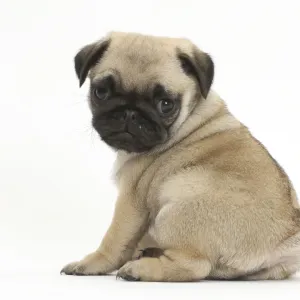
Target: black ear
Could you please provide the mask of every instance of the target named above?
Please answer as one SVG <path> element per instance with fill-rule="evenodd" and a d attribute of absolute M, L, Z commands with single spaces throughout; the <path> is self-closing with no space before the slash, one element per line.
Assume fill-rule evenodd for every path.
<path fill-rule="evenodd" d="M 98 42 L 91 44 L 88 45 L 82 48 L 77 54 L 74 59 L 75 65 L 75 70 L 80 83 L 80 88 L 85 81 L 89 71 L 101 58 L 107 49 L 109 45 L 109 40 L 105 40 L 105 41 Z"/>
<path fill-rule="evenodd" d="M 210 56 L 206 53 L 202 52 L 196 48 L 195 48 L 192 56 L 185 53 L 179 52 L 178 57 L 181 63 L 183 69 L 186 74 L 195 77 L 199 85 L 203 98 L 206 98 L 212 84 L 214 76 L 214 64 Z"/>

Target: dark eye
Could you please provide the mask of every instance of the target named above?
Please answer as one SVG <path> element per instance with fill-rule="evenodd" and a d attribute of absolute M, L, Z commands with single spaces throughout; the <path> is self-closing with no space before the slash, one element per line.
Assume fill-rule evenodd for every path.
<path fill-rule="evenodd" d="M 168 114 L 172 112 L 174 108 L 174 101 L 170 99 L 163 99 L 159 101 L 157 105 L 158 112 L 164 115 Z"/>
<path fill-rule="evenodd" d="M 102 101 L 107 100 L 110 94 L 110 89 L 109 91 L 108 87 L 97 87 L 99 88 L 95 88 L 93 91 L 95 97 Z"/>

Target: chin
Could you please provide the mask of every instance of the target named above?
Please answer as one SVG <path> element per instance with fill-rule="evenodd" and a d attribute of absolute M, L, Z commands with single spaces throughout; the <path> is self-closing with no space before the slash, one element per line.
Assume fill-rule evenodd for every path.
<path fill-rule="evenodd" d="M 128 132 L 123 132 L 119 133 L 115 133 L 108 136 L 102 137 L 101 137 L 104 142 L 111 147 L 116 150 L 121 150 L 125 151 L 129 153 L 141 153 L 149 151 L 156 146 L 159 142 L 152 146 L 143 144 L 139 139 L 139 138 Z"/>

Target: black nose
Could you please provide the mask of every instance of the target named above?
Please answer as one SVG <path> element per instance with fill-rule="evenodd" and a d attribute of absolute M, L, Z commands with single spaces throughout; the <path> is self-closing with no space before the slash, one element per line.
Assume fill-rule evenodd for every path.
<path fill-rule="evenodd" d="M 136 118 L 137 112 L 132 110 L 125 110 L 124 113 L 124 119 L 126 120 L 130 120 L 134 121 Z"/>

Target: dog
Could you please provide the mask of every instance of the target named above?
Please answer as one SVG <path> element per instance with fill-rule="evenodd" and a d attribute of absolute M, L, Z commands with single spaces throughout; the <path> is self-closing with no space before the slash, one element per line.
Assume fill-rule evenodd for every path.
<path fill-rule="evenodd" d="M 112 222 L 98 249 L 78 262 L 74 262 L 64 267 L 61 272 L 68 275 L 102 275 L 118 270 L 117 277 L 132 281 L 186 282 L 210 279 L 266 280 L 287 278 L 300 269 L 300 211 L 295 190 L 285 172 L 260 142 L 253 137 L 248 128 L 233 116 L 222 99 L 211 88 L 214 76 L 214 64 L 212 58 L 187 39 L 150 36 L 135 33 L 112 32 L 100 40 L 84 47 L 75 56 L 75 69 L 81 86 L 88 76 L 90 80 L 89 103 L 92 115 L 92 125 L 104 142 L 117 152 L 115 168 L 115 178 L 119 193 Z"/>

